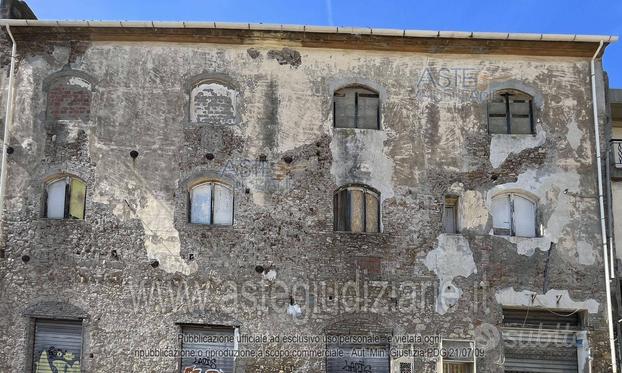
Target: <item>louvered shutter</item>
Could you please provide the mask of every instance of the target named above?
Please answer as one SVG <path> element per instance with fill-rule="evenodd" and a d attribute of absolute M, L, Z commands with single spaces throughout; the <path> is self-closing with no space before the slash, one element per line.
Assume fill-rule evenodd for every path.
<path fill-rule="evenodd" d="M 329 345 L 328 350 L 339 350 L 343 351 L 343 357 L 328 357 L 326 362 L 327 366 L 327 373 L 359 372 L 364 373 L 390 373 L 390 358 L 388 345 Z"/>
<path fill-rule="evenodd" d="M 183 326 L 182 330 L 184 338 L 182 342 L 182 351 L 185 356 L 189 356 L 189 351 L 193 351 L 193 357 L 182 357 L 181 373 L 190 372 L 200 369 L 201 372 L 206 372 L 233 373 L 235 360 L 233 356 L 235 346 L 234 337 L 235 339 L 234 328 L 222 327 Z M 219 352 L 228 352 L 228 356 L 216 355 Z"/>
<path fill-rule="evenodd" d="M 33 373 L 55 373 L 59 372 L 68 373 L 80 373 L 80 362 L 82 347 L 82 325 L 81 321 L 41 320 L 37 320 L 35 326 L 35 333 L 33 355 Z"/>

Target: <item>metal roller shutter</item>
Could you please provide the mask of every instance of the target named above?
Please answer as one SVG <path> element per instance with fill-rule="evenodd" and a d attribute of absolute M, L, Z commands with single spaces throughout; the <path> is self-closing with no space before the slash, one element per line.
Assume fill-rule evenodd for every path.
<path fill-rule="evenodd" d="M 576 334 L 581 322 L 578 312 L 565 316 L 541 310 L 504 310 L 504 317 L 503 340 L 505 352 L 505 362 L 504 367 L 506 373 L 578 373 L 578 360 L 576 342 Z"/>
<path fill-rule="evenodd" d="M 182 331 L 184 339 L 182 341 L 182 353 L 186 356 L 192 351 L 195 357 L 191 357 L 182 357 L 181 373 L 210 373 L 214 372 L 223 373 L 233 373 L 235 360 L 233 356 L 235 345 L 235 332 L 233 327 L 212 327 L 190 326 L 183 326 Z M 226 357 L 221 353 L 227 353 Z"/>
<path fill-rule="evenodd" d="M 335 350 L 339 350 L 343 351 L 343 357 L 331 357 L 327 358 L 327 373 L 341 373 L 346 372 L 369 373 L 390 373 L 390 358 L 388 345 L 329 345 L 327 349 Z"/>
<path fill-rule="evenodd" d="M 55 373 L 59 372 L 70 373 L 80 373 L 80 361 L 82 346 L 82 321 L 37 320 L 35 326 L 35 332 L 33 356 L 33 373 Z"/>

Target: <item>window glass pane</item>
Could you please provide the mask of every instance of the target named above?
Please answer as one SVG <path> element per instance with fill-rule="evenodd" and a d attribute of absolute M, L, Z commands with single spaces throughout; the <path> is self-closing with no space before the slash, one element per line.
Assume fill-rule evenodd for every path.
<path fill-rule="evenodd" d="M 335 104 L 334 109 L 335 123 L 335 127 L 340 128 L 355 128 L 355 96 L 354 92 L 349 90 L 335 93 L 334 98 L 334 102 Z"/>
<path fill-rule="evenodd" d="M 71 181 L 70 194 L 69 217 L 77 219 L 84 219 L 85 202 L 86 192 L 86 184 L 80 180 L 73 178 Z"/>
<path fill-rule="evenodd" d="M 506 235 L 511 235 L 511 223 L 509 195 L 500 195 L 502 196 L 495 197 L 492 201 L 492 206 L 493 228 L 495 234 Z"/>
<path fill-rule="evenodd" d="M 47 187 L 47 218 L 54 219 L 63 219 L 65 216 L 65 203 L 66 183 L 66 179 L 61 179 L 50 183 Z"/>
<path fill-rule="evenodd" d="M 202 224 L 211 224 L 211 202 L 212 184 L 204 184 L 194 187 L 191 192 L 191 223 Z"/>
<path fill-rule="evenodd" d="M 365 229 L 364 222 L 364 192 L 361 190 L 355 189 L 350 191 L 350 231 L 355 232 L 363 232 Z"/>
<path fill-rule="evenodd" d="M 71 373 L 81 373 L 80 362 L 82 342 L 82 326 L 80 321 L 65 321 L 37 320 L 35 328 L 35 337 L 33 353 L 33 369 L 35 373 L 56 373 L 60 372 Z"/>
<path fill-rule="evenodd" d="M 182 349 L 185 357 L 182 357 L 182 361 L 180 373 L 192 372 L 190 373 L 204 372 L 233 373 L 234 369 L 234 328 L 221 328 L 182 327 L 183 338 L 182 343 Z M 194 351 L 194 356 L 193 358 L 190 351 Z"/>
<path fill-rule="evenodd" d="M 233 198 L 232 191 L 224 185 L 218 184 L 214 184 L 214 191 L 215 194 L 214 199 L 214 224 L 225 225 L 232 225 L 233 221 Z"/>
<path fill-rule="evenodd" d="M 369 129 L 379 129 L 378 117 L 379 105 L 379 99 L 377 95 L 373 94 L 364 94 L 360 93 L 358 97 L 358 128 Z"/>
<path fill-rule="evenodd" d="M 518 195 L 513 196 L 514 217 L 513 215 L 514 231 L 516 236 L 529 237 L 535 237 L 535 204 L 529 200 Z"/>
<path fill-rule="evenodd" d="M 365 232 L 379 232 L 379 200 L 374 194 L 370 193 L 365 193 L 366 203 L 366 227 Z"/>

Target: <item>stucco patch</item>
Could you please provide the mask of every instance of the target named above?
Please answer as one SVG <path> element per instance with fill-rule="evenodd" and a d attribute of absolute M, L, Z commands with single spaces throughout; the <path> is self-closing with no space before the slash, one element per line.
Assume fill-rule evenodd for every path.
<path fill-rule="evenodd" d="M 505 306 L 536 307 L 541 307 L 554 309 L 579 310 L 586 310 L 591 314 L 596 314 L 599 310 L 599 303 L 593 299 L 588 299 L 584 301 L 575 301 L 571 299 L 568 290 L 561 290 L 551 289 L 545 294 L 539 294 L 530 290 L 515 291 L 513 287 L 497 290 L 495 296 L 497 303 Z"/>

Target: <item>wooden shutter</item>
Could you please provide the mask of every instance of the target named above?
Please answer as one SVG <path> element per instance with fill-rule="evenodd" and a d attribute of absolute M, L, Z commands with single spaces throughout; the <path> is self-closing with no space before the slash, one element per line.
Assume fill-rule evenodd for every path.
<path fill-rule="evenodd" d="M 509 103 L 511 119 L 511 134 L 529 134 L 533 133 L 532 122 L 532 118 L 531 101 L 529 97 L 521 94 L 515 94 L 509 97 Z"/>
<path fill-rule="evenodd" d="M 230 188 L 224 185 L 220 184 L 214 184 L 214 189 L 213 191 L 214 195 L 213 202 L 214 208 L 213 215 L 213 224 L 224 225 L 233 225 L 233 194 Z"/>
<path fill-rule="evenodd" d="M 390 373 L 390 358 L 388 345 L 329 345 L 327 349 L 334 350 L 339 350 L 343 351 L 343 357 L 328 357 L 326 361 L 326 373 L 360 372 Z"/>
<path fill-rule="evenodd" d="M 350 209 L 350 231 L 355 232 L 365 232 L 365 191 L 359 188 L 354 188 L 349 191 Z"/>
<path fill-rule="evenodd" d="M 513 219 L 512 217 L 514 235 L 524 237 L 536 237 L 536 212 L 535 203 L 519 195 L 512 195 L 512 202 L 513 210 L 512 208 Z"/>
<path fill-rule="evenodd" d="M 504 96 L 497 95 L 494 100 L 488 103 L 488 118 L 489 132 L 492 134 L 508 134 L 507 121 L 507 104 Z"/>
<path fill-rule="evenodd" d="M 378 196 L 374 193 L 367 191 L 365 194 L 365 225 L 366 223 L 365 232 L 378 232 L 381 230 L 379 228 L 380 224 L 379 220 L 380 216 L 379 209 L 379 200 Z"/>
<path fill-rule="evenodd" d="M 86 188 L 86 184 L 82 181 L 72 177 L 70 187 L 69 210 L 69 217 L 76 219 L 84 219 L 85 208 Z"/>
<path fill-rule="evenodd" d="M 494 197 L 492 200 L 492 209 L 493 227 L 493 231 L 495 235 L 511 235 L 511 218 L 510 199 L 510 195 L 505 194 Z"/>
<path fill-rule="evenodd" d="M 191 326 L 182 326 L 182 331 L 184 339 L 182 341 L 182 351 L 185 351 L 185 356 L 188 356 L 188 351 L 194 351 L 194 357 L 182 357 L 180 372 L 185 373 L 188 368 L 192 368 L 205 372 L 233 373 L 235 360 L 233 354 L 235 347 L 235 331 L 233 327 L 213 327 Z M 229 356 L 215 355 L 218 351 L 223 352 L 227 352 Z M 187 341 L 187 338 L 192 338 L 192 340 Z M 187 370 L 193 373 L 193 369 Z M 210 357 L 210 353 L 215 354 Z M 200 353 L 201 357 L 197 357 Z"/>
<path fill-rule="evenodd" d="M 80 363 L 82 347 L 82 321 L 41 320 L 36 320 L 33 356 L 33 373 L 80 373 Z"/>

